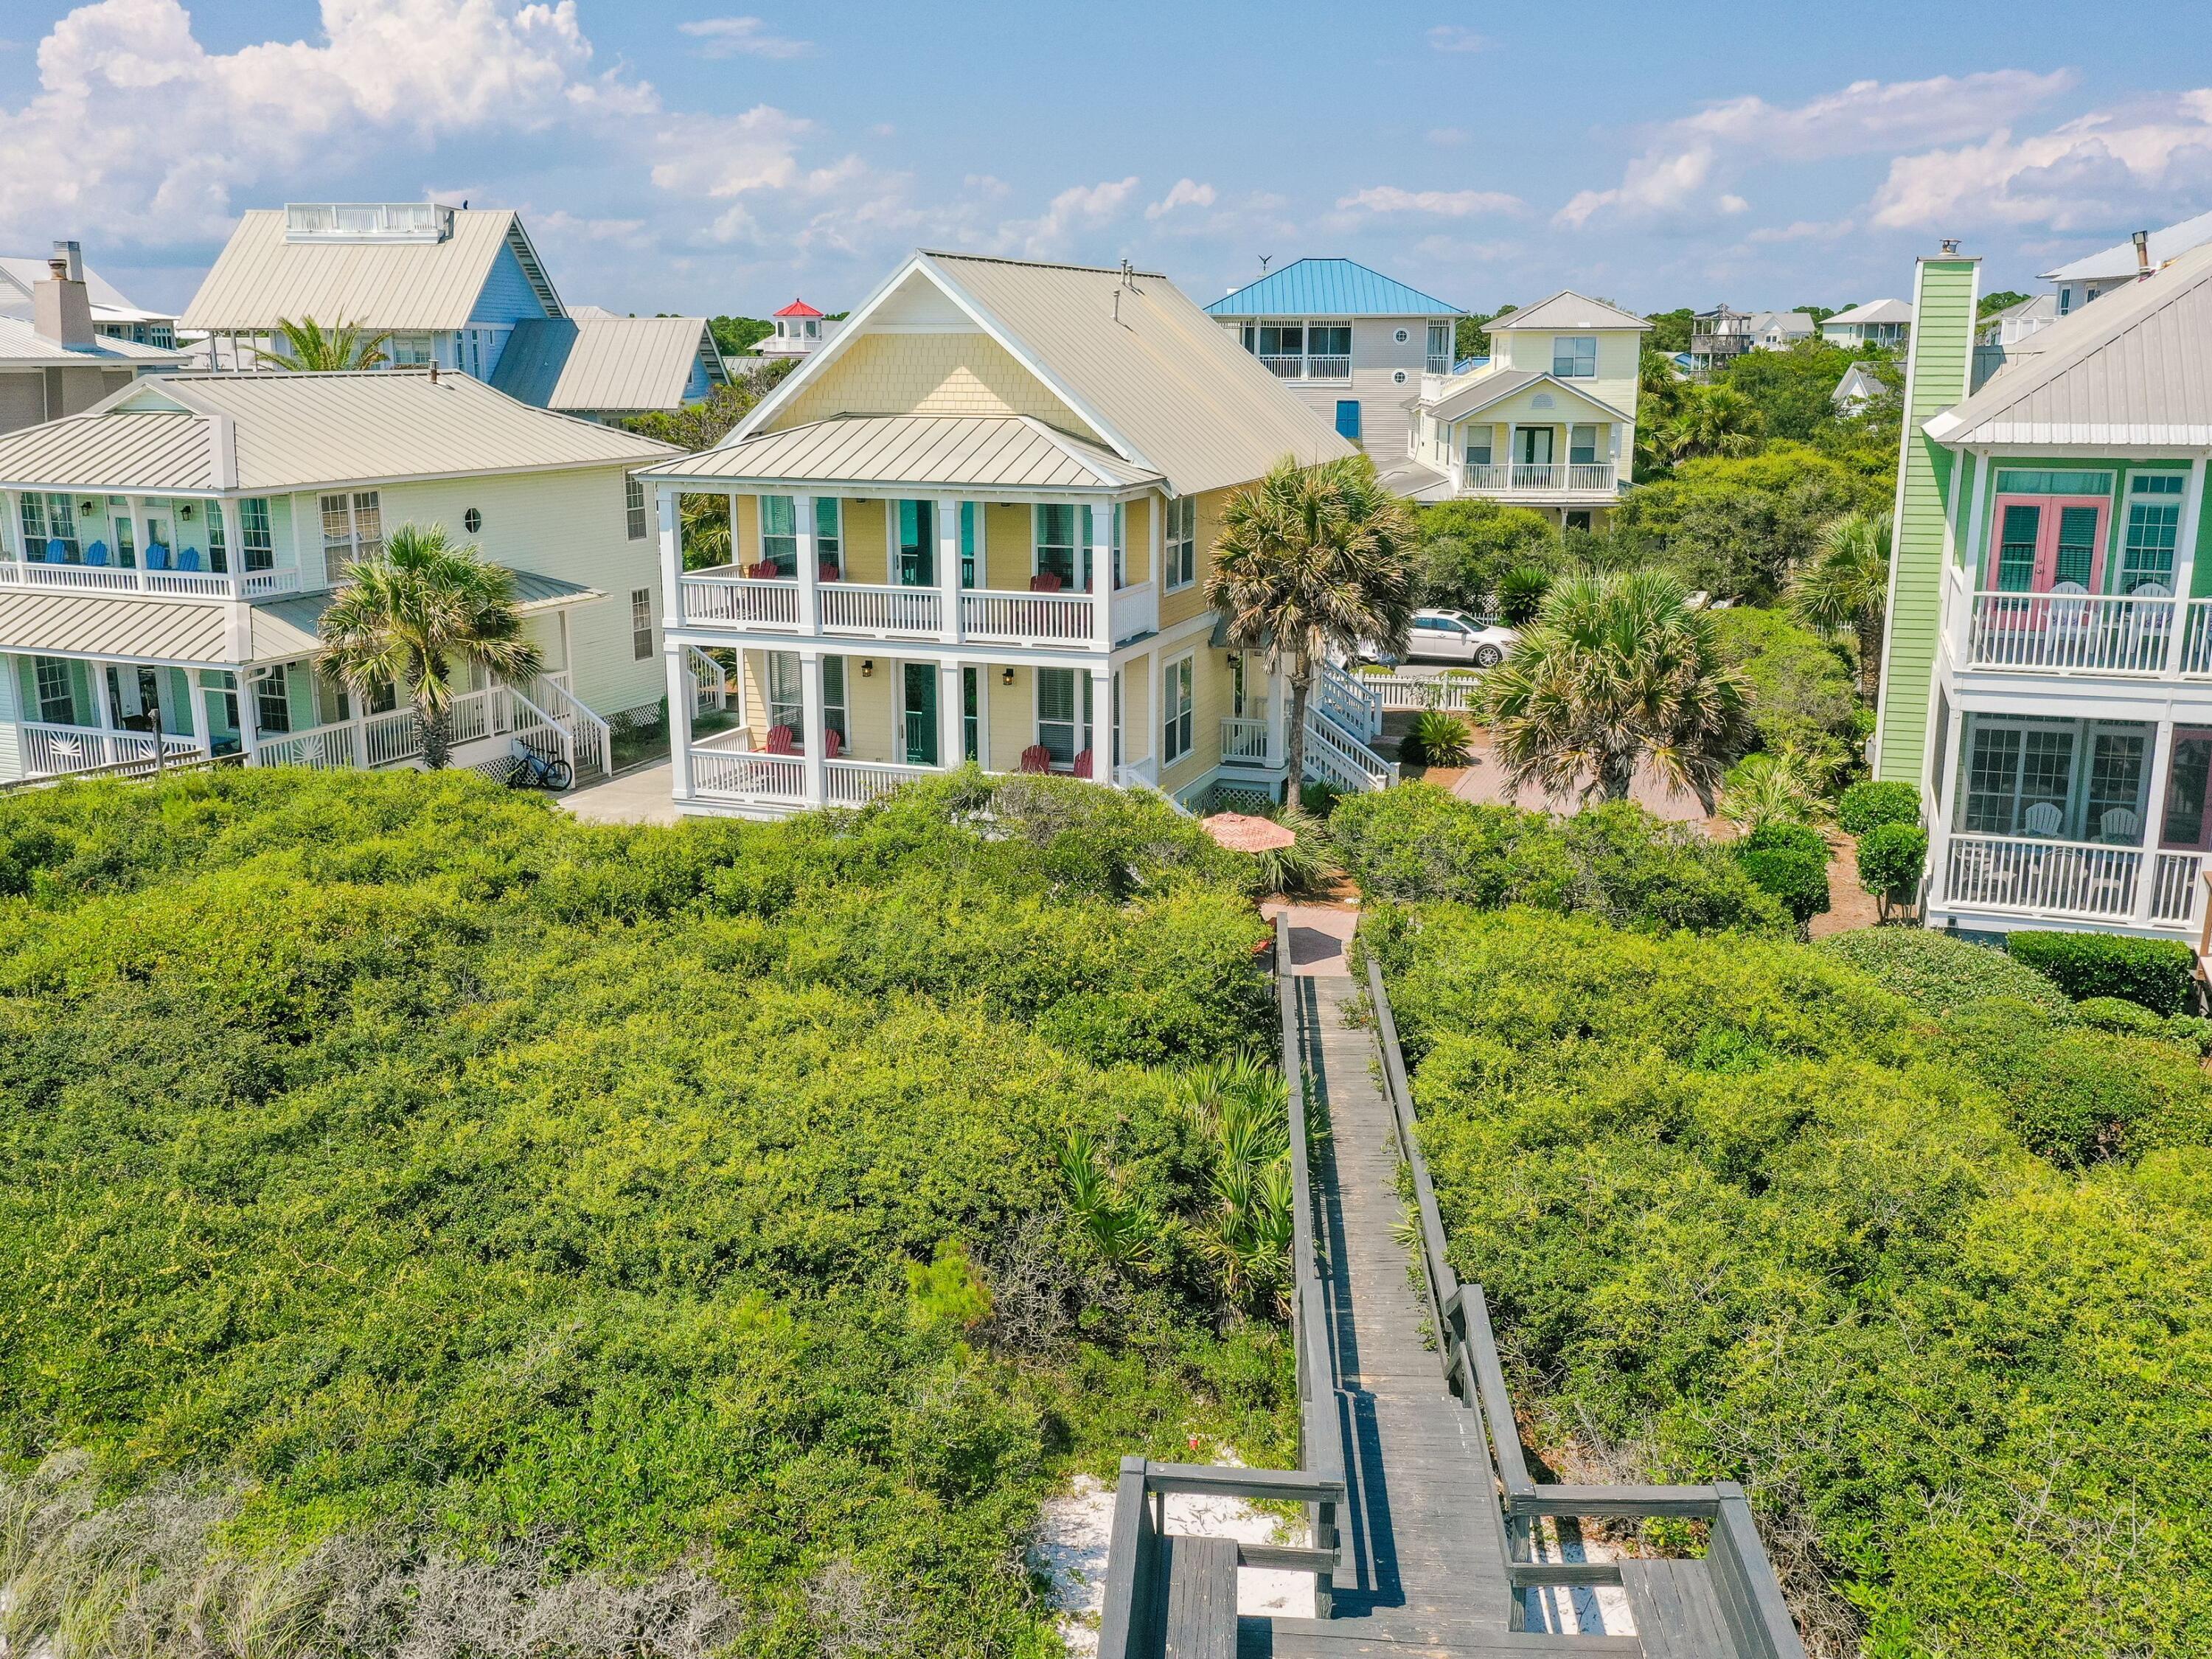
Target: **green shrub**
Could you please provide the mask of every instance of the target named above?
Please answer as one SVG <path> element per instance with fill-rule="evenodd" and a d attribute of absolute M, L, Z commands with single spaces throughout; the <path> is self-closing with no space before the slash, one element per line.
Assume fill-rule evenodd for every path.
<path fill-rule="evenodd" d="M 1401 758 L 1427 766 L 1455 767 L 1467 765 L 1472 753 L 1471 735 L 1465 720 L 1456 714 L 1443 709 L 1426 709 L 1416 715 L 1411 730 L 1401 745 Z"/>
<path fill-rule="evenodd" d="M 1845 788 L 1838 803 L 1838 822 L 1845 831 L 1855 838 L 1865 836 L 1881 825 L 1894 823 L 1917 825 L 1922 812 L 1918 789 L 1910 783 L 1887 781 L 1864 781 Z"/>
<path fill-rule="evenodd" d="M 2070 1020 L 2075 1006 L 2053 981 L 1996 948 L 1920 927 L 1848 931 L 1820 940 L 1813 948 L 1820 954 L 1847 963 L 1930 1015 L 1942 1015 L 1989 998 L 2006 998 L 2030 1003 L 2048 1016 Z"/>
<path fill-rule="evenodd" d="M 1856 866 L 1863 887 L 1877 898 L 1882 918 L 1887 921 L 1893 906 L 1909 905 L 1916 900 L 1929 849 L 1927 832 L 1914 823 L 1891 823 L 1876 826 L 1857 842 Z"/>
<path fill-rule="evenodd" d="M 2172 1045 L 2079 1030 L 2021 1006 L 1980 1001 L 1942 1031 L 1829 953 L 1771 940 L 1628 936 L 1586 920 L 1437 906 L 1369 920 L 1415 1070 L 1423 1138 L 1455 1265 L 1485 1287 L 1532 1439 L 1556 1465 L 1607 1451 L 1634 1480 L 1743 1481 L 1787 1570 L 1793 1610 L 1824 1652 L 1999 1656 L 2198 1652 L 2212 1621 L 2212 1468 L 2198 1357 L 2212 1347 L 2212 1154 L 2185 1132 L 2203 1089 L 2192 1058 Z M 2014 1115 L 2035 1104 L 2037 1051 L 2055 1045 L 2065 1108 L 2026 1127 L 2105 1161 L 2058 1170 L 2022 1146 Z"/>
<path fill-rule="evenodd" d="M 2196 957 L 2189 946 L 2179 941 L 2087 932 L 2022 930 L 2007 935 L 2006 948 L 2009 955 L 2046 975 L 2076 1000 L 2096 997 L 2119 997 L 2163 1016 L 2180 1013 L 2188 1003 L 2193 983 Z"/>
<path fill-rule="evenodd" d="M 2083 1024 L 2100 1030 L 2118 1034 L 2141 1036 L 2165 1036 L 2168 1022 L 2138 1004 L 2115 997 L 2100 996 L 2085 999 L 2075 1006 L 2075 1013 Z"/>
<path fill-rule="evenodd" d="M 1822 860 L 1824 866 L 1831 854 L 1826 839 L 1816 830 L 1802 823 L 1771 820 L 1752 830 L 1737 845 L 1745 851 L 1787 851 Z"/>
<path fill-rule="evenodd" d="M 1498 609 L 1504 621 L 1515 627 L 1524 627 L 1534 621 L 1553 583 L 1553 573 L 1544 567 L 1523 564 L 1508 569 L 1498 581 Z"/>
<path fill-rule="evenodd" d="M 1830 792 L 1860 764 L 1851 737 L 1859 701 L 1850 665 L 1838 647 L 1796 623 L 1784 610 L 1740 605 L 1711 613 L 1714 631 L 1723 654 L 1749 678 L 1753 690 L 1753 719 L 1761 750 L 1777 755 L 1790 751 L 1820 794 Z"/>
<path fill-rule="evenodd" d="M 1801 927 L 1831 908 L 1829 880 L 1829 848 L 1819 833 L 1804 825 L 1769 821 L 1735 845 L 1736 858 L 1753 882 L 1778 900 Z"/>

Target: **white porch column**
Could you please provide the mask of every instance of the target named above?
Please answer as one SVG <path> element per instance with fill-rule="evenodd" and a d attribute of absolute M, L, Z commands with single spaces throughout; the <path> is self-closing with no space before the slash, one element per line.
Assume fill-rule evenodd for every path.
<path fill-rule="evenodd" d="M 95 660 L 88 664 L 88 677 L 92 682 L 95 710 L 102 732 L 113 732 L 118 727 L 108 681 L 108 665 L 103 661 Z"/>
<path fill-rule="evenodd" d="M 802 699 L 802 729 L 805 799 L 810 805 L 820 805 L 826 799 L 825 749 L 826 745 L 825 692 L 822 651 L 811 647 L 799 649 Z"/>
<path fill-rule="evenodd" d="M 664 628 L 679 626 L 684 615 L 680 580 L 683 566 L 680 523 L 676 490 L 672 485 L 655 482 L 654 487 L 658 496 L 664 600 L 663 607 Z"/>
<path fill-rule="evenodd" d="M 946 769 L 957 769 L 965 759 L 965 728 L 963 665 L 957 660 L 946 660 L 939 665 L 939 706 L 940 765 Z"/>
<path fill-rule="evenodd" d="M 238 723 L 245 764 L 258 764 L 258 684 L 252 677 L 253 670 L 242 664 L 233 674 L 238 690 Z"/>
<path fill-rule="evenodd" d="M 1112 745 L 1113 670 L 1110 662 L 1102 659 L 1094 664 L 1090 670 L 1091 781 L 1111 787 L 1115 784 Z"/>
<path fill-rule="evenodd" d="M 673 798 L 681 801 L 692 794 L 691 741 L 694 701 L 691 679 L 685 658 L 685 647 L 672 641 L 664 644 L 667 681 Z"/>
<path fill-rule="evenodd" d="M 227 498 L 219 497 L 206 503 L 210 522 L 220 526 L 230 589 L 234 598 L 245 598 L 246 574 L 242 534 L 242 520 L 234 502 Z M 139 579 L 140 586 L 146 585 L 143 574 Z M 143 558 L 139 561 L 143 573 Z"/>
<path fill-rule="evenodd" d="M 2159 845 L 2162 839 L 2163 805 L 2169 781 L 2175 728 L 2171 706 L 2154 727 L 2152 763 L 2142 814 L 2142 852 L 2133 909 L 2133 920 L 2137 926 L 2147 925 L 2152 921 Z"/>
<path fill-rule="evenodd" d="M 1164 653 L 1157 646 L 1146 659 L 1148 684 L 1146 708 L 1146 756 L 1153 760 L 1155 781 L 1158 782 L 1165 767 L 1162 700 L 1164 693 Z"/>
<path fill-rule="evenodd" d="M 946 498 L 935 501 L 939 587 L 943 608 L 942 633 L 946 642 L 957 644 L 964 639 L 962 598 L 961 563 L 960 504 L 957 500 Z"/>
<path fill-rule="evenodd" d="M 2172 584 L 2180 625 L 2173 635 L 2182 642 L 2179 649 L 2169 653 L 2166 671 L 2167 678 L 2178 677 L 2185 662 L 2202 658 L 2205 647 L 2200 641 L 2198 629 L 2191 627 L 2195 555 L 2207 484 L 2207 459 L 2200 455 L 2192 460 L 2178 528 Z M 2207 606 L 2207 635 L 2212 636 L 2212 606 Z"/>
<path fill-rule="evenodd" d="M 0 489 L 0 555 L 9 555 L 19 559 L 27 557 L 27 550 L 21 546 L 21 520 L 20 510 L 20 492 Z"/>
<path fill-rule="evenodd" d="M 1269 767 L 1279 768 L 1286 764 L 1288 748 L 1288 709 L 1291 700 L 1289 686 L 1285 678 L 1277 672 L 1267 678 L 1267 697 L 1266 763 Z M 1248 661 L 1259 654 L 1253 653 Z"/>
<path fill-rule="evenodd" d="M 1088 526 L 1085 532 L 1091 570 L 1090 591 L 1094 601 L 1093 644 L 1101 651 L 1110 651 L 1114 641 L 1111 613 L 1112 585 L 1111 536 L 1112 502 L 1103 501 L 1090 506 L 1083 514 Z"/>
<path fill-rule="evenodd" d="M 809 636 L 819 632 L 820 617 L 820 565 L 815 501 L 810 495 L 794 496 L 794 516 L 799 587 L 800 628 Z M 732 500 L 734 536 L 734 496 Z"/>

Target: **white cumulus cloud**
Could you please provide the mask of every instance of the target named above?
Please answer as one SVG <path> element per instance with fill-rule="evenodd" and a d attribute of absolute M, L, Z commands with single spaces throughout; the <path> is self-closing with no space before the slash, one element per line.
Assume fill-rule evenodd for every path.
<path fill-rule="evenodd" d="M 1522 210 L 1526 205 L 1519 198 L 1509 193 L 1470 190 L 1451 191 L 1410 191 L 1396 186 L 1373 186 L 1339 198 L 1336 205 L 1340 210 L 1378 214 L 1417 214 L 1458 219 L 1480 214 L 1512 214 Z"/>
<path fill-rule="evenodd" d="M 678 31 L 700 41 L 696 55 L 714 59 L 742 55 L 785 60 L 805 55 L 815 50 L 811 41 L 773 33 L 758 15 L 712 17 L 678 23 Z"/>
<path fill-rule="evenodd" d="M 1157 221 L 1182 207 L 1211 208 L 1217 202 L 1217 192 L 1212 183 L 1200 183 L 1186 177 L 1178 180 L 1160 201 L 1150 204 L 1146 210 L 1146 218 Z"/>
<path fill-rule="evenodd" d="M 1488 38 L 1472 29 L 1461 25 L 1438 25 L 1428 30 L 1427 41 L 1433 51 L 1449 54 L 1471 53 L 1486 50 L 1492 44 Z"/>

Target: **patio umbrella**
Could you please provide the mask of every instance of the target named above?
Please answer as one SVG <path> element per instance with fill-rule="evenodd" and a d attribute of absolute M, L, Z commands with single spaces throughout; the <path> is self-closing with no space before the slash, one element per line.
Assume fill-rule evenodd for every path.
<path fill-rule="evenodd" d="M 1224 848 L 1251 853 L 1285 848 L 1295 844 L 1296 835 L 1286 827 L 1261 817 L 1235 813 L 1220 813 L 1203 819 L 1203 827 Z"/>

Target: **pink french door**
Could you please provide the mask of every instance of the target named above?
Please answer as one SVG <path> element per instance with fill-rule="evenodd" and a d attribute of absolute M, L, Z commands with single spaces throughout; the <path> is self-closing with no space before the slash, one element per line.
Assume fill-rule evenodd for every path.
<path fill-rule="evenodd" d="M 2046 592 L 2063 583 L 2074 583 L 2092 594 L 2103 591 L 2109 499 L 2102 496 L 1999 495 L 1994 501 L 1984 585 L 1987 590 Z"/>

